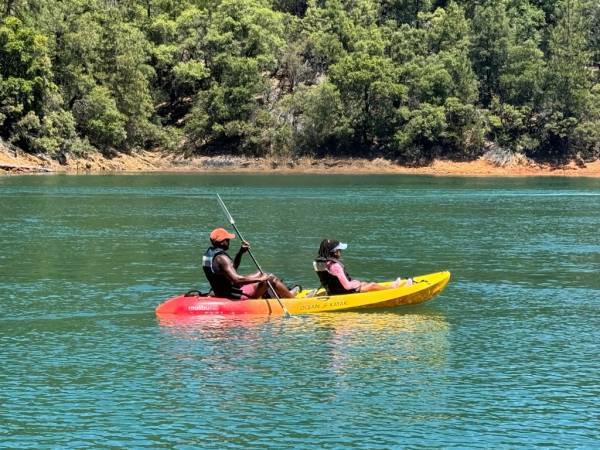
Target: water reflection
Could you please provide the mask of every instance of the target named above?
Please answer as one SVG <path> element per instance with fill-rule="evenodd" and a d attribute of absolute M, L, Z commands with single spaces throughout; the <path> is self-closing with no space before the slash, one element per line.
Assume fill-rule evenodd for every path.
<path fill-rule="evenodd" d="M 341 378 L 351 376 L 359 370 L 369 372 L 373 369 L 397 371 L 398 365 L 403 362 L 419 360 L 429 367 L 443 365 L 447 357 L 449 325 L 441 314 L 404 314 L 391 312 L 382 314 L 376 313 L 364 313 L 326 314 L 318 316 L 315 320 L 315 326 L 330 331 L 331 372 Z M 379 373 L 369 373 L 369 378 L 380 377 Z"/>
<path fill-rule="evenodd" d="M 267 323 L 273 320 L 280 320 L 280 318 L 272 318 L 266 315 L 193 315 L 189 316 L 185 315 L 163 315 L 157 317 L 157 321 L 160 326 L 168 329 L 172 332 L 176 334 L 181 332 L 185 334 L 191 332 L 202 330 L 242 327 L 252 327 Z"/>
<path fill-rule="evenodd" d="M 435 312 L 403 313 L 388 312 L 382 313 L 329 313 L 305 316 L 294 316 L 288 319 L 264 316 L 206 316 L 159 318 L 158 322 L 162 328 L 172 339 L 168 341 L 169 349 L 165 354 L 168 359 L 210 356 L 210 366 L 214 369 L 231 370 L 235 364 L 242 365 L 256 357 L 269 358 L 276 352 L 289 354 L 297 363 L 307 355 L 313 355 L 306 363 L 319 367 L 336 376 L 344 376 L 362 368 L 397 365 L 399 361 L 419 361 L 430 367 L 443 366 L 447 358 L 449 325 L 443 314 Z M 272 370 L 287 372 L 286 365 Z"/>
<path fill-rule="evenodd" d="M 175 335 L 192 335 L 196 338 L 206 333 L 210 335 L 219 330 L 227 330 L 239 328 L 251 328 L 264 326 L 268 324 L 284 324 L 292 330 L 303 329 L 308 330 L 319 328 L 333 329 L 339 335 L 356 335 L 356 333 L 371 333 L 376 332 L 379 337 L 400 332 L 409 333 L 442 331 L 448 329 L 448 324 L 442 313 L 429 311 L 416 313 L 388 312 L 349 312 L 323 313 L 311 315 L 297 315 L 286 318 L 277 316 L 253 315 L 228 315 L 216 316 L 204 315 L 192 316 L 178 315 L 157 317 L 157 323 Z"/>
<path fill-rule="evenodd" d="M 226 421 L 233 410 L 239 415 L 285 417 L 287 423 L 302 423 L 310 429 L 320 429 L 334 418 L 343 417 L 354 421 L 352 411 L 362 410 L 365 421 L 393 415 L 412 397 L 419 398 L 418 404 L 443 403 L 443 392 L 432 387 L 449 360 L 449 339 L 450 327 L 444 315 L 439 312 L 421 309 L 407 313 L 383 312 L 337 313 L 297 316 L 287 319 L 279 317 L 203 317 L 160 319 L 161 344 L 162 389 L 181 393 L 182 387 L 217 420 Z"/>

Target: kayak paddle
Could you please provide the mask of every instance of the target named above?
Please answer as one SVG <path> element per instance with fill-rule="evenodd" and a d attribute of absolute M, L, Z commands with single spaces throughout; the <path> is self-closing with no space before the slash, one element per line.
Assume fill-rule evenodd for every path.
<path fill-rule="evenodd" d="M 216 193 L 219 203 L 226 215 L 230 224 L 231 224 L 241 241 L 245 241 L 239 230 L 235 224 L 234 220 L 223 201 L 218 193 Z M 267 281 L 268 286 L 274 294 L 286 317 L 290 317 L 291 316 L 289 312 L 282 302 L 278 294 L 272 285 L 270 281 Z M 249 254 L 254 263 L 261 274 L 264 274 L 264 272 L 256 259 L 250 250 L 251 249 L 247 249 Z"/>

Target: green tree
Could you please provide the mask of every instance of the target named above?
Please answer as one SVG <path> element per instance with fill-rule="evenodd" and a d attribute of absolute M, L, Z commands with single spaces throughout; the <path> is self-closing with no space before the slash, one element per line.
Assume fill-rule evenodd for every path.
<path fill-rule="evenodd" d="M 275 10 L 292 14 L 298 16 L 303 17 L 308 7 L 308 0 L 273 0 L 273 6 Z"/>
<path fill-rule="evenodd" d="M 592 59 L 594 67 L 600 68 L 600 3 L 592 0 L 593 1 L 588 2 L 586 8 L 586 13 L 590 20 L 589 31 L 589 42 L 590 50 L 592 53 Z"/>
<path fill-rule="evenodd" d="M 549 44 L 550 57 L 548 62 L 547 83 L 545 94 L 545 108 L 547 119 L 544 124 L 546 151 L 553 156 L 563 157 L 569 153 L 569 145 L 574 130 L 580 121 L 588 119 L 588 113 L 591 103 L 592 72 L 590 68 L 591 58 L 587 38 L 586 19 L 583 14 L 582 2 L 578 0 L 564 0 L 559 5 L 557 12 L 558 19 L 556 24 L 551 30 Z"/>
<path fill-rule="evenodd" d="M 24 26 L 20 20 L 14 17 L 7 17 L 0 22 L 0 121 L 3 137 L 7 138 L 15 123 L 31 111 L 38 116 L 42 116 L 45 97 L 48 91 L 53 89 L 51 78 L 51 64 L 48 52 L 47 41 L 44 37 L 31 28 Z"/>
<path fill-rule="evenodd" d="M 280 98 L 273 106 L 270 115 L 265 141 L 269 143 L 271 155 L 300 155 L 304 154 L 321 156 L 328 154 L 335 154 L 346 148 L 352 131 L 349 127 L 343 113 L 343 106 L 339 92 L 334 85 L 326 81 L 317 85 L 308 86 L 304 84 L 299 85 L 295 91 Z"/>
<path fill-rule="evenodd" d="M 224 0 L 212 15 L 203 43 L 206 59 L 206 65 L 211 75 L 207 89 L 201 90 L 197 93 L 194 106 L 185 119 L 189 143 L 193 148 L 210 149 L 217 145 L 230 150 L 258 154 L 265 150 L 260 148 L 260 130 L 256 123 L 261 104 L 267 87 L 265 74 L 276 71 L 278 51 L 284 44 L 282 15 L 271 10 L 265 1 L 249 0 L 242 2 Z"/>
<path fill-rule="evenodd" d="M 535 43 L 531 41 L 527 41 L 520 45 L 514 45 L 509 48 L 507 64 L 499 76 L 498 91 L 501 97 L 504 101 L 513 105 L 526 105 L 535 107 L 541 103 L 544 93 L 545 63 L 543 57 L 543 53 Z"/>
<path fill-rule="evenodd" d="M 345 146 L 351 133 L 351 129 L 348 125 L 343 113 L 343 104 L 339 92 L 334 85 L 328 82 L 308 88 L 298 94 L 302 113 L 296 125 L 296 131 L 298 135 L 296 141 L 301 151 L 308 153 L 317 153 L 335 151 Z"/>
<path fill-rule="evenodd" d="M 150 93 L 150 79 L 154 74 L 152 68 L 148 65 L 149 55 L 149 48 L 142 32 L 135 25 L 117 22 L 116 24 L 105 24 L 103 37 L 104 41 L 102 56 L 102 71 L 98 81 L 109 89 L 116 103 L 118 110 L 126 119 L 125 130 L 127 136 L 124 143 L 128 147 L 144 146 L 153 140 L 153 124 L 149 121 L 153 111 L 153 102 Z"/>
<path fill-rule="evenodd" d="M 478 84 L 469 59 L 470 28 L 463 9 L 451 1 L 446 8 L 437 8 L 433 13 L 419 13 L 420 29 L 411 29 L 404 26 L 398 30 L 399 36 L 395 34 L 390 45 L 391 54 L 396 57 L 401 68 L 401 78 L 408 88 L 407 102 L 398 110 L 400 119 L 393 143 L 396 154 L 409 160 L 426 161 L 442 151 L 471 156 L 478 154 L 483 146 L 484 131 L 483 116 L 474 106 L 478 95 Z M 409 36 L 405 41 L 401 36 Z"/>
<path fill-rule="evenodd" d="M 145 29 L 149 39 L 150 63 L 154 70 L 154 76 L 151 80 L 154 99 L 158 103 L 157 112 L 161 117 L 163 123 L 169 125 L 178 125 L 189 112 L 193 104 L 193 98 L 200 90 L 208 88 L 210 80 L 210 71 L 207 67 L 207 54 L 203 47 L 203 43 L 209 23 L 209 11 L 193 6 L 179 10 L 168 10 L 151 18 Z"/>
<path fill-rule="evenodd" d="M 501 72 L 508 59 L 510 40 L 510 29 L 509 22 L 506 12 L 506 5 L 504 1 L 486 3 L 484 6 L 476 6 L 473 21 L 473 42 L 471 54 L 474 69 L 480 83 L 480 97 L 483 105 L 488 106 L 493 98 L 498 92 Z"/>
<path fill-rule="evenodd" d="M 120 148 L 127 138 L 126 125 L 127 121 L 127 117 L 119 111 L 116 101 L 112 96 L 108 88 L 103 86 L 95 86 L 87 93 L 82 98 L 75 101 L 73 107 L 73 114 L 81 130 L 90 140 L 92 144 L 103 150 L 107 147 L 112 148 Z"/>
<path fill-rule="evenodd" d="M 101 145 L 107 145 L 112 149 L 124 150 L 148 146 L 160 139 L 161 132 L 157 125 L 150 120 L 155 112 L 150 87 L 150 80 L 154 75 L 149 63 L 149 52 L 145 36 L 133 22 L 126 23 L 125 18 L 135 18 L 143 15 L 132 2 L 107 7 L 103 1 L 80 2 L 76 0 L 66 0 L 65 2 L 45 3 L 40 24 L 52 38 L 54 79 L 60 88 L 64 103 L 63 108 L 74 111 L 78 133 L 84 135 L 90 131 L 89 141 L 103 149 Z M 104 137 L 98 130 L 98 121 L 91 125 L 84 122 L 97 113 L 86 113 L 92 110 L 103 111 L 112 108 L 113 102 L 120 115 L 117 121 L 104 121 L 111 124 Z M 96 100 L 101 102 L 93 108 L 89 103 Z M 117 132 L 114 128 L 117 124 L 123 128 Z"/>
<path fill-rule="evenodd" d="M 396 117 L 395 108 L 399 106 L 405 94 L 405 88 L 397 82 L 397 71 L 391 59 L 381 56 L 373 56 L 362 53 L 351 53 L 332 66 L 330 72 L 331 81 L 339 91 L 350 126 L 354 131 L 354 142 L 362 148 L 367 148 L 377 143 L 382 144 L 391 137 L 395 126 Z"/>
<path fill-rule="evenodd" d="M 418 17 L 419 13 L 430 11 L 434 3 L 430 0 L 379 0 L 379 11 L 380 21 L 384 22 L 392 20 L 398 24 L 409 24 L 415 26 L 419 25 Z"/>

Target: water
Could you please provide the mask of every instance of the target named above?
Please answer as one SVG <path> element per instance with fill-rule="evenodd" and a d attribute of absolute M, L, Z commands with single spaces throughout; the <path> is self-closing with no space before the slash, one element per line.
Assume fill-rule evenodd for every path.
<path fill-rule="evenodd" d="M 380 449 L 425 447 L 546 448 L 592 448 L 600 446 L 600 237 L 600 179 L 475 179 L 396 176 L 343 176 L 184 175 L 0 177 L 0 448 L 284 448 Z M 307 288 L 318 282 L 309 265 L 324 236 L 350 243 L 344 256 L 351 275 L 367 281 L 448 269 L 454 275 L 446 290 L 435 301 L 414 307 L 374 313 L 343 313 L 284 318 L 225 318 L 179 321 L 157 320 L 153 308 L 169 296 L 193 288 L 206 288 L 199 265 L 210 229 L 227 224 L 214 196 L 219 191 L 263 267 Z M 240 271 L 254 270 L 247 258 Z"/>

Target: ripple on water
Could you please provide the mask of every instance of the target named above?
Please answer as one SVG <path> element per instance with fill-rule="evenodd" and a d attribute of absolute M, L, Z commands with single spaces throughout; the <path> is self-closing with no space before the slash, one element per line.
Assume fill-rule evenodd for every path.
<path fill-rule="evenodd" d="M 10 448 L 317 448 L 380 449 L 420 447 L 495 448 L 594 448 L 598 445 L 600 308 L 598 241 L 600 184 L 592 180 L 477 179 L 418 177 L 213 176 L 180 174 L 131 177 L 16 177 L 0 180 L 0 333 L 1 445 Z M 343 257 L 352 276 L 372 280 L 450 269 L 454 277 L 445 291 L 433 302 L 392 312 L 326 314 L 291 318 L 207 318 L 166 321 L 155 318 L 153 308 L 172 294 L 203 286 L 199 262 L 208 229 L 223 225 L 223 215 L 213 197 L 216 190 L 223 196 L 263 266 L 307 287 L 318 282 L 309 265 L 323 237 L 336 237 L 351 244 Z M 241 269 L 254 270 L 247 261 Z"/>

